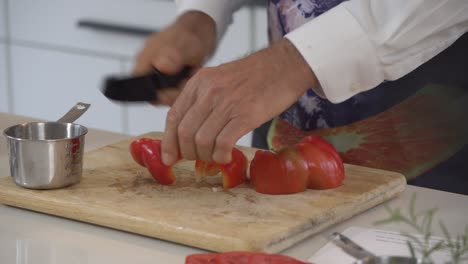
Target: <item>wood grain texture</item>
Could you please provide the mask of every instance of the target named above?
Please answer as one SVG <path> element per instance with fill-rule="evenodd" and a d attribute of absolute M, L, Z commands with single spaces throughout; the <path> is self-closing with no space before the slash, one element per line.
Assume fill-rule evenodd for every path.
<path fill-rule="evenodd" d="M 83 177 L 80 183 L 64 189 L 42 191 L 26 189 L 16 186 L 10 177 L 0 179 L 0 202 L 6 204 L 148 236 L 219 252 L 236 250 L 278 252 L 305 238 L 381 203 L 395 196 L 403 191 L 406 185 L 405 176 L 396 173 L 345 164 L 346 176 L 344 184 L 339 188 L 321 191 L 313 190 L 291 195 L 266 195 L 257 193 L 247 184 L 225 191 L 214 191 L 213 185 L 203 182 L 196 182 L 194 175 L 194 162 L 186 161 L 177 164 L 175 170 L 177 181 L 173 186 L 163 186 L 156 183 L 147 171 L 132 160 L 128 150 L 130 139 L 85 153 Z M 253 156 L 255 149 L 242 148 L 249 158 Z M 152 133 L 144 135 L 156 138 L 160 137 L 161 133 Z"/>

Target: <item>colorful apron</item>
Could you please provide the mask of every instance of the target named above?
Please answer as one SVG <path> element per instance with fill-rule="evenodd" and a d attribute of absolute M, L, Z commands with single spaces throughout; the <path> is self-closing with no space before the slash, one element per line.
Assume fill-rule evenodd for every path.
<path fill-rule="evenodd" d="M 460 193 L 468 194 L 468 34 L 465 35 L 443 52 L 408 75 L 396 81 L 388 81 L 369 91 L 361 93 L 342 103 L 334 104 L 317 96 L 312 90 L 308 90 L 299 100 L 268 125 L 268 136 L 259 129 L 254 134 L 254 146 L 262 147 L 259 137 L 268 138 L 268 148 L 276 149 L 296 143 L 303 137 L 310 134 L 323 136 L 335 146 L 346 163 L 400 172 L 406 176 L 410 184 Z M 278 41 L 287 33 L 339 4 L 343 0 L 270 0 L 268 5 L 270 42 Z M 347 48 L 343 42 L 343 50 Z"/>

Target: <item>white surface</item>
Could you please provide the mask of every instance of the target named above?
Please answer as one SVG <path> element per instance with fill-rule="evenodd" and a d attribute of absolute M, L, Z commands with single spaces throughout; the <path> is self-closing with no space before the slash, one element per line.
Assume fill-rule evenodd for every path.
<path fill-rule="evenodd" d="M 6 23 L 5 18 L 6 20 L 5 11 L 6 13 L 5 6 L 5 0 L 0 0 L 0 40 L 5 37 L 6 31 Z"/>
<path fill-rule="evenodd" d="M 6 54 L 6 45 L 0 41 L 0 112 L 8 112 L 8 98 L 7 81 Z"/>
<path fill-rule="evenodd" d="M 255 28 L 255 32 L 253 36 L 254 37 L 254 41 L 253 46 L 255 50 L 258 50 L 267 47 L 269 42 L 268 39 L 268 28 L 267 11 L 265 7 L 255 7 L 253 10 L 253 16 Z"/>
<path fill-rule="evenodd" d="M 212 58 L 207 62 L 207 66 L 215 66 L 236 59 L 243 57 L 248 54 L 251 50 L 250 43 L 250 32 L 255 29 L 251 29 L 251 21 L 248 8 L 242 8 L 234 14 L 233 20 L 233 24 L 229 27 L 221 41 L 216 52 Z"/>
<path fill-rule="evenodd" d="M 400 256 L 411 257 L 410 251 L 406 243 L 409 241 L 407 237 L 402 235 L 401 233 L 382 229 L 374 229 L 358 227 L 351 227 L 342 232 L 342 233 L 369 252 L 373 253 L 377 256 Z M 314 263 L 326 264 L 343 263 L 351 263 L 356 260 L 331 242 L 329 242 L 308 260 Z M 431 256 L 433 263 L 449 263 L 451 259 L 449 254 L 450 252 L 446 250 L 435 251 Z M 432 236 L 430 241 L 431 246 L 445 240 L 444 238 L 440 237 Z M 424 241 L 420 234 L 411 233 L 412 236 L 420 239 L 420 241 Z M 412 241 L 410 241 L 415 248 L 418 246 Z"/>
<path fill-rule="evenodd" d="M 79 119 L 79 123 L 90 128 L 99 128 L 114 131 L 122 131 L 121 107 L 112 103 L 104 97 L 100 91 L 104 75 L 119 72 L 121 67 L 118 61 L 64 53 L 46 50 L 12 46 L 11 50 L 12 68 L 12 88 L 14 99 L 14 113 L 50 120 L 56 120 L 72 107 L 78 101 L 90 103 L 91 107 L 86 114 Z"/>
<path fill-rule="evenodd" d="M 6 67 L 6 50 L 5 41 L 6 27 L 5 18 L 6 20 L 5 14 L 6 10 L 5 9 L 5 0 L 0 0 L 0 112 L 8 112 L 8 99 L 6 73 L 7 68 Z"/>
<path fill-rule="evenodd" d="M 166 263 L 184 263 L 185 255 L 204 251 L 181 245 L 70 220 L 16 208 L 0 205 L 0 257 L 1 263 L 36 264 L 76 263 L 85 264 L 100 264 L 104 263 L 123 264 L 134 263 L 143 264 Z M 435 207 L 439 208 L 434 223 L 442 219 L 452 234 L 460 233 L 468 222 L 468 196 L 449 193 L 409 186 L 402 195 L 386 203 L 392 207 L 407 207 L 414 192 L 417 196 L 417 210 L 423 210 Z M 284 254 L 305 260 L 312 256 L 320 248 L 325 245 L 332 232 L 342 232 L 351 226 L 374 228 L 373 223 L 387 217 L 383 206 L 378 206 L 340 224 L 333 226 L 321 233 L 309 238 L 282 252 Z M 91 130 L 86 139 L 86 149 L 89 150 L 125 138 L 125 136 Z M 0 140 L 0 175 L 9 175 L 6 149 L 4 140 Z M 12 116 L 0 113 L 0 130 L 16 123 L 28 121 L 28 119 Z M 411 232 L 406 227 L 397 225 L 385 226 L 385 229 Z M 441 236 L 440 231 L 433 234 Z"/>
<path fill-rule="evenodd" d="M 74 1 L 70 0 L 40 0 L 36 1 L 26 0 L 15 0 L 10 2 L 11 34 L 13 41 L 24 41 L 42 43 L 58 46 L 70 47 L 106 53 L 116 54 L 131 57 L 139 50 L 144 41 L 144 37 L 99 31 L 77 27 L 78 21 L 84 18 L 107 22 L 152 29 L 160 29 L 173 20 L 175 12 L 175 5 L 170 1 L 124 0 L 101 0 L 97 1 L 91 0 Z"/>

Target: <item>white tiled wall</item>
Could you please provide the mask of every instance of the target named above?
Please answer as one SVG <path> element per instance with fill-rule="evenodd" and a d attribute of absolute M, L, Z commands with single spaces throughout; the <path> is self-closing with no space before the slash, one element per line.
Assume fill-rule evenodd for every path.
<path fill-rule="evenodd" d="M 5 37 L 6 33 L 6 0 L 0 0 L 0 41 Z"/>
<path fill-rule="evenodd" d="M 8 99 L 7 82 L 6 53 L 6 45 L 0 41 L 0 112 L 8 112 Z"/>
<path fill-rule="evenodd" d="M 12 87 L 14 102 L 14 112 L 18 114 L 50 120 L 57 120 L 78 101 L 91 103 L 91 108 L 79 119 L 79 123 L 91 128 L 97 128 L 114 131 L 122 131 L 122 110 L 120 106 L 113 104 L 104 97 L 99 90 L 101 86 L 103 76 L 108 73 L 119 73 L 121 64 L 115 60 L 67 53 L 58 51 L 44 50 L 27 47 L 11 46 L 12 70 Z"/>

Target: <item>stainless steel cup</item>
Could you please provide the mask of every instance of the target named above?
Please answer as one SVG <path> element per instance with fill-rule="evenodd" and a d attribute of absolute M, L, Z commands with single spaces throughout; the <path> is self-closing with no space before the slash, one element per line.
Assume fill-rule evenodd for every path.
<path fill-rule="evenodd" d="M 17 125 L 8 128 L 3 132 L 7 139 L 10 160 L 10 167 L 11 175 L 16 183 L 23 187 L 34 189 L 48 189 L 59 188 L 74 184 L 80 181 L 82 172 L 85 135 L 87 132 L 87 128 L 81 125 L 70 123 L 46 122 L 37 122 Z"/>
<path fill-rule="evenodd" d="M 7 146 L 9 154 L 10 172 L 16 184 L 23 187 L 34 189 L 54 189 L 68 186 L 79 182 L 82 174 L 85 137 L 88 131 L 86 127 L 72 122 L 84 113 L 88 108 L 90 104 L 78 103 L 68 112 L 56 122 L 34 122 L 15 125 L 5 129 L 3 133 L 7 140 Z"/>

